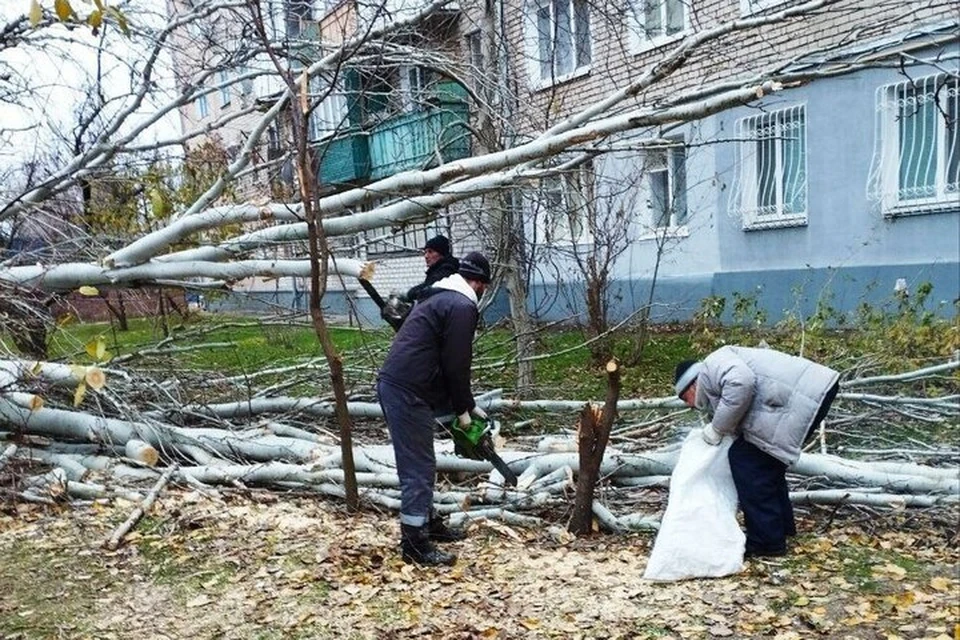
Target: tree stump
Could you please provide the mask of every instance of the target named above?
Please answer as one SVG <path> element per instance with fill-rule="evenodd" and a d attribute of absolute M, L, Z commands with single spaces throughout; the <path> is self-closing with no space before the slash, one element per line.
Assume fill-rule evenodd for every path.
<path fill-rule="evenodd" d="M 620 373 L 619 366 L 615 359 L 611 359 L 606 366 L 608 378 L 607 394 L 602 408 L 588 403 L 580 413 L 578 428 L 579 471 L 573 515 L 568 528 L 571 533 L 582 535 L 592 532 L 594 494 L 601 464 L 613 422 L 617 416 L 617 404 L 620 392 Z"/>

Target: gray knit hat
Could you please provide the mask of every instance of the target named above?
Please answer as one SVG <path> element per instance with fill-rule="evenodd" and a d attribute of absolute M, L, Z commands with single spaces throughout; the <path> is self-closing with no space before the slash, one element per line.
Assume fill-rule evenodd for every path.
<path fill-rule="evenodd" d="M 459 274 L 466 279 L 478 281 L 482 283 L 489 283 L 491 278 L 491 270 L 489 262 L 480 252 L 471 252 L 460 259 Z"/>

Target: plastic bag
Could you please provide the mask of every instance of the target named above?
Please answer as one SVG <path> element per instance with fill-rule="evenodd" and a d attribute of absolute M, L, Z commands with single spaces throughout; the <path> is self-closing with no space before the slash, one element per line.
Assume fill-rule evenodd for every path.
<path fill-rule="evenodd" d="M 682 446 L 678 461 L 671 476 L 668 502 L 644 575 L 645 579 L 667 581 L 704 577 L 718 577 L 740 572 L 743 568 L 745 537 L 736 520 L 737 494 L 730 469 L 727 453 L 732 442 L 731 437 L 724 437 L 720 444 L 712 446 L 703 441 L 700 431 L 695 429 L 687 437 Z"/>

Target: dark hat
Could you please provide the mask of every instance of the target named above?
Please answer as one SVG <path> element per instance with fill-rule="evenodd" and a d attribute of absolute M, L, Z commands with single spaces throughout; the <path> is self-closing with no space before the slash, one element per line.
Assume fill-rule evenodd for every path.
<path fill-rule="evenodd" d="M 677 365 L 675 371 L 675 390 L 678 397 L 682 396 L 685 391 L 696 381 L 702 367 L 700 362 L 693 360 L 684 360 Z"/>
<path fill-rule="evenodd" d="M 422 250 L 431 249 L 444 256 L 449 256 L 451 251 L 450 242 L 448 238 L 443 235 L 438 235 L 428 240 Z"/>
<path fill-rule="evenodd" d="M 489 283 L 491 276 L 491 269 L 488 261 L 480 252 L 471 252 L 460 259 L 459 274 L 466 279 L 478 281 L 484 283 Z"/>

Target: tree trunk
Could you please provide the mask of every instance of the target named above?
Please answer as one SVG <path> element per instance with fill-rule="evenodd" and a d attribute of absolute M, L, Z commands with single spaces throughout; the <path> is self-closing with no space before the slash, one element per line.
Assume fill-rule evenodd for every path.
<path fill-rule="evenodd" d="M 620 392 L 620 373 L 618 363 L 611 359 L 606 366 L 608 377 L 607 395 L 602 410 L 598 411 L 596 405 L 587 404 L 581 412 L 578 427 L 579 470 L 573 515 L 568 528 L 570 532 L 579 535 L 584 535 L 592 532 L 592 519 L 594 504 L 594 493 L 612 424 L 617 415 L 616 407 Z"/>

